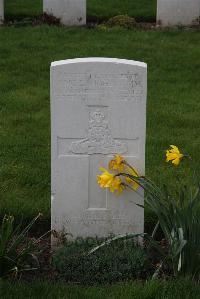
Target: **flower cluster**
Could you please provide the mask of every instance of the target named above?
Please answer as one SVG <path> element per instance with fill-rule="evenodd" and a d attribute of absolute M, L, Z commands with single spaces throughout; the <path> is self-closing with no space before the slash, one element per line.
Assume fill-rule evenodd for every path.
<path fill-rule="evenodd" d="M 115 175 L 109 172 L 104 168 L 100 168 L 100 169 L 103 173 L 102 174 L 97 176 L 97 181 L 101 188 L 109 188 L 110 192 L 112 192 L 112 193 L 116 191 L 120 194 L 123 191 L 124 187 L 122 183 L 120 178 L 119 177 L 115 177 Z"/>
<path fill-rule="evenodd" d="M 133 189 L 136 190 L 139 188 L 139 184 L 133 179 L 140 176 L 139 175 L 137 171 L 137 170 L 130 166 L 123 157 L 119 155 L 115 155 L 115 157 L 110 161 L 108 166 L 110 171 L 113 171 L 114 173 L 109 172 L 109 171 L 104 168 L 101 167 L 102 174 L 97 176 L 97 181 L 101 188 L 108 188 L 112 193 L 116 192 L 118 195 L 122 193 L 124 189 L 128 186 Z M 122 180 L 122 178 L 124 175 L 126 179 Z"/>
<path fill-rule="evenodd" d="M 149 242 L 149 246 L 154 245 L 157 250 L 161 253 L 162 259 L 153 277 L 156 277 L 163 268 L 168 269 L 173 272 L 174 276 L 180 275 L 195 278 L 199 281 L 200 277 L 200 242 L 198 242 L 200 233 L 199 210 L 200 190 L 198 177 L 194 179 L 194 184 L 179 186 L 175 185 L 176 193 L 172 188 L 172 192 L 168 186 L 161 188 L 151 180 L 145 176 L 140 176 L 138 171 L 134 168 L 120 155 L 116 155 L 108 164 L 109 169 L 101 168 L 102 174 L 97 176 L 100 187 L 107 188 L 112 192 L 119 194 L 123 192 L 125 188 L 136 190 L 141 187 L 145 192 L 144 200 L 145 206 L 157 216 L 157 223 L 153 231 L 152 235 L 148 237 Z M 166 159 L 165 161 L 171 164 L 175 167 L 179 166 L 183 159 L 188 158 L 192 160 L 190 156 L 181 152 L 178 147 L 170 144 L 170 148 L 165 151 Z M 158 240 L 154 238 L 159 227 L 166 242 L 168 248 L 162 246 Z M 105 241 L 102 245 L 96 247 L 93 252 L 107 244 Z M 129 237 L 135 238 L 139 236 L 132 232 Z M 124 234 L 114 238 L 110 242 L 119 238 L 124 238 Z M 140 204 L 134 203 L 141 208 L 144 208 L 144 204 Z M 180 184 L 180 177 L 178 181 Z"/>
<path fill-rule="evenodd" d="M 101 188 L 108 188 L 110 192 L 118 194 L 118 195 L 122 193 L 125 188 L 128 187 L 136 191 L 139 187 L 138 179 L 140 178 L 138 171 L 133 167 L 127 163 L 123 156 L 118 155 L 114 155 L 116 156 L 109 162 L 108 166 L 109 170 L 106 169 L 101 167 L 102 174 L 97 176 L 97 181 Z M 166 150 L 166 162 L 171 162 L 174 166 L 178 166 L 185 155 L 180 152 L 177 146 L 173 145 L 170 145 L 170 149 Z"/>

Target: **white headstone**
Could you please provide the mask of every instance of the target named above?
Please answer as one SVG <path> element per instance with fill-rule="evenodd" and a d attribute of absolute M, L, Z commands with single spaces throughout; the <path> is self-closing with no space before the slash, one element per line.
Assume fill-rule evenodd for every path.
<path fill-rule="evenodd" d="M 85 25 L 86 23 L 86 0 L 43 0 L 43 11 L 56 17 L 60 19 L 61 23 L 67 26 L 76 26 Z"/>
<path fill-rule="evenodd" d="M 147 67 L 145 63 L 120 59 L 102 58 L 85 58 L 60 61 L 51 63 L 51 100 L 52 164 L 52 229 L 59 231 L 64 231 L 72 234 L 74 238 L 78 236 L 84 237 L 91 236 L 105 237 L 111 234 L 115 235 L 132 232 L 139 233 L 143 232 L 144 218 L 143 209 L 134 204 L 137 203 L 143 204 L 143 191 L 139 189 L 139 194 L 126 190 L 122 195 L 117 197 L 98 186 L 96 176 L 100 173 L 99 166 L 107 167 L 108 161 L 117 153 L 121 154 L 138 169 L 142 175 L 145 171 L 145 145 L 146 113 Z"/>
<path fill-rule="evenodd" d="M 157 23 L 159 23 L 164 26 L 177 25 L 188 25 L 197 24 L 199 23 L 200 9 L 200 0 L 158 0 L 157 3 Z"/>
<path fill-rule="evenodd" d="M 4 0 L 0 0 L 0 24 L 2 24 L 4 20 Z"/>

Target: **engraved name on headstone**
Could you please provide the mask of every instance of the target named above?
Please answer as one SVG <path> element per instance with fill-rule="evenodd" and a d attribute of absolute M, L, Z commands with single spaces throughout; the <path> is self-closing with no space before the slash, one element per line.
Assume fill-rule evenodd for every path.
<path fill-rule="evenodd" d="M 100 166 L 106 167 L 110 158 L 117 153 L 123 155 L 129 162 L 134 164 L 142 175 L 145 170 L 145 148 L 147 69 L 145 63 L 120 59 L 102 58 L 84 58 L 53 62 L 51 66 L 51 96 L 52 158 L 52 229 L 72 234 L 74 238 L 79 236 L 83 237 L 92 236 L 104 237 L 113 234 L 118 234 L 134 232 L 138 233 L 143 232 L 144 219 L 143 210 L 134 203 L 143 203 L 143 193 L 141 189 L 137 193 L 125 191 L 123 195 L 117 197 L 98 186 L 96 178 Z"/>

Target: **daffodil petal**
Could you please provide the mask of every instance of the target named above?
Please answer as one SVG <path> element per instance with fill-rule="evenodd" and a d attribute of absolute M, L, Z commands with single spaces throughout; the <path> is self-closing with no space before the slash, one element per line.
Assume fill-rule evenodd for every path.
<path fill-rule="evenodd" d="M 178 158 L 175 159 L 171 162 L 176 166 L 178 166 L 180 162 L 180 159 Z"/>

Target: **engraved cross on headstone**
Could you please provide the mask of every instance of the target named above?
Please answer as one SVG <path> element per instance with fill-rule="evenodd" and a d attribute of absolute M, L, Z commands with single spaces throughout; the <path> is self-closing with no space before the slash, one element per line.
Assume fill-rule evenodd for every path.
<path fill-rule="evenodd" d="M 128 149 L 125 140 L 114 139 L 111 132 L 107 115 L 108 115 L 108 107 L 104 106 L 91 106 L 87 106 L 89 115 L 88 116 L 88 126 L 86 136 L 85 138 L 78 140 L 67 138 L 58 138 L 58 155 L 62 156 L 77 155 L 82 155 L 86 156 L 89 160 L 89 188 L 88 209 L 107 209 L 107 195 L 105 191 L 102 197 L 100 202 L 97 198 L 96 193 L 102 192 L 99 188 L 96 183 L 96 176 L 99 171 L 99 167 L 103 160 L 102 157 L 106 155 L 111 157 L 114 154 L 125 154 Z"/>

